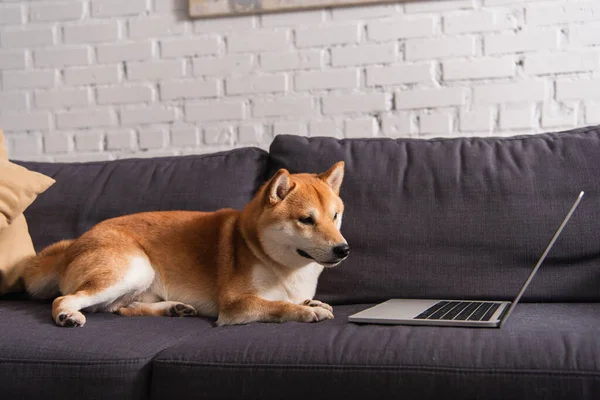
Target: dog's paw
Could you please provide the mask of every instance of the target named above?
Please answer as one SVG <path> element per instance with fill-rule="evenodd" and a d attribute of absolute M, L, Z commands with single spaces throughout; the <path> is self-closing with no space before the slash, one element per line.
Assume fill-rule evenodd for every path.
<path fill-rule="evenodd" d="M 181 303 L 177 303 L 169 308 L 168 313 L 169 316 L 174 317 L 190 317 L 197 316 L 197 311 L 190 305 L 185 304 Z"/>
<path fill-rule="evenodd" d="M 333 308 L 328 304 L 317 300 L 312 299 L 308 299 L 303 302 L 303 305 L 311 307 L 320 307 L 325 309 L 331 312 L 333 312 Z"/>
<path fill-rule="evenodd" d="M 86 321 L 85 316 L 81 313 L 77 311 L 72 312 L 63 312 L 58 314 L 55 321 L 58 326 L 65 327 L 83 327 Z"/>
<path fill-rule="evenodd" d="M 300 321 L 305 322 L 318 322 L 329 319 L 333 319 L 334 317 L 333 313 L 326 309 L 319 306 L 312 307 L 306 306 L 303 311 L 301 315 Z"/>

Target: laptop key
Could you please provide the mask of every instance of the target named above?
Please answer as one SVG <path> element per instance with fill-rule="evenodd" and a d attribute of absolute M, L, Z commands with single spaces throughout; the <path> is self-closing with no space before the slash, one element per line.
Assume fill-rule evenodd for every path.
<path fill-rule="evenodd" d="M 485 302 L 487 303 L 482 303 L 480 307 L 474 312 L 469 317 L 467 320 L 472 321 L 479 321 L 491 307 L 492 307 L 493 303 L 489 303 Z"/>
<path fill-rule="evenodd" d="M 426 319 L 431 315 L 436 312 L 441 308 L 448 304 L 450 302 L 446 301 L 440 301 L 421 313 L 421 314 L 417 315 L 414 319 Z"/>
<path fill-rule="evenodd" d="M 480 320 L 481 321 L 489 321 L 499 307 L 501 303 L 493 303 L 491 307 L 489 309 Z"/>
<path fill-rule="evenodd" d="M 452 320 L 458 315 L 466 308 L 469 306 L 470 302 L 460 302 L 459 304 L 440 318 L 440 319 L 445 320 Z"/>

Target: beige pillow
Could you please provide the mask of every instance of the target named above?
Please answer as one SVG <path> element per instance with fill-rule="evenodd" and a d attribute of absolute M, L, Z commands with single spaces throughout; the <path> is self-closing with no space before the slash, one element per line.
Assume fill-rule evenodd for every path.
<path fill-rule="evenodd" d="M 23 212 L 35 199 L 39 195 L 54 183 L 53 179 L 38 173 L 33 172 L 9 162 L 3 136 L 0 129 L 0 294 L 23 289 L 18 285 L 8 288 L 2 277 L 20 261 L 35 254 L 34 248 Z"/>
<path fill-rule="evenodd" d="M 23 167 L 5 160 L 0 160 L 0 230 L 4 229 L 14 221 L 35 199 L 41 193 L 42 193 L 55 183 L 54 179 L 36 172 L 30 171 Z"/>

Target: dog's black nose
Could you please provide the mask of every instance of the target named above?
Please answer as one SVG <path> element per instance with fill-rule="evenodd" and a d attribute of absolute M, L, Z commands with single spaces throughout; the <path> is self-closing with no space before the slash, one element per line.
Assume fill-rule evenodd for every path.
<path fill-rule="evenodd" d="M 334 247 L 333 250 L 334 254 L 340 259 L 345 258 L 349 255 L 350 249 L 349 245 L 348 244 L 344 244 Z"/>

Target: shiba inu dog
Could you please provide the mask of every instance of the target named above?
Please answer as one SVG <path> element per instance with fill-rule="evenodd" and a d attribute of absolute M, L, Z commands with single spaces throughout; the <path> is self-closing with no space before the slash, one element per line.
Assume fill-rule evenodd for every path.
<path fill-rule="evenodd" d="M 213 212 L 189 212 L 177 211 L 140 213 L 111 219 L 101 222 L 75 240 L 62 241 L 52 245 L 19 265 L 14 276 L 7 277 L 9 286 L 20 278 L 31 296 L 39 298 L 53 298 L 52 316 L 57 325 L 68 327 L 84 326 L 86 319 L 82 312 L 113 312 L 126 316 L 192 316 L 199 315 L 217 317 L 217 325 L 291 321 L 314 322 L 333 318 L 332 307 L 313 298 L 319 276 L 325 267 L 335 266 L 348 257 L 350 248 L 340 231 L 344 206 L 339 194 L 344 174 L 344 162 L 339 162 L 322 174 L 291 174 L 285 169 L 279 170 L 257 193 L 253 200 L 242 210 L 223 209 Z"/>

